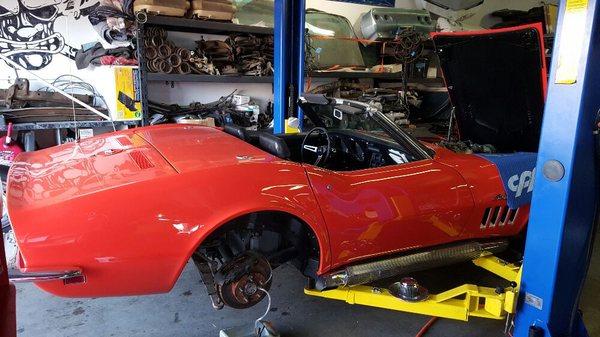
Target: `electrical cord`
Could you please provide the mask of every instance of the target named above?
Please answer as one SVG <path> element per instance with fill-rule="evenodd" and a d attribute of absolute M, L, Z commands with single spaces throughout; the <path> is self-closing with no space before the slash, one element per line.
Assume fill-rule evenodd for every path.
<path fill-rule="evenodd" d="M 438 317 L 432 317 L 431 319 L 426 322 L 426 323 L 419 331 L 416 335 L 415 337 L 422 337 L 428 332 L 431 327 L 438 319 Z"/>
<path fill-rule="evenodd" d="M 267 308 L 264 314 L 257 319 L 256 318 L 255 323 L 256 330 L 255 332 L 257 337 L 260 337 L 265 328 L 266 327 L 260 327 L 262 323 L 261 322 L 268 314 L 270 312 L 272 301 L 271 297 L 268 291 L 262 287 L 258 287 L 258 290 L 264 292 L 267 298 L 268 302 Z M 269 276 L 267 280 L 264 284 L 267 285 L 272 279 L 273 275 L 273 271 L 271 266 L 269 262 L 268 264 L 269 268 Z"/>

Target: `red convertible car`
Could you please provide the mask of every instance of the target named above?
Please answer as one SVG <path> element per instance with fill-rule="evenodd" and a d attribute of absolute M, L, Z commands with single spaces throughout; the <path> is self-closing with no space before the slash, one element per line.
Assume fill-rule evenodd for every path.
<path fill-rule="evenodd" d="M 16 263 L 20 273 L 12 279 L 34 281 L 43 290 L 64 297 L 93 297 L 134 295 L 170 292 L 189 259 L 194 260 L 215 307 L 245 308 L 260 302 L 271 282 L 271 269 L 286 262 L 294 263 L 320 289 L 367 283 L 380 278 L 470 259 L 485 251 L 499 251 L 506 247 L 507 239 L 520 233 L 528 221 L 529 205 L 511 210 L 507 205 L 505 188 L 496 165 L 477 155 L 458 154 L 441 147 L 416 141 L 369 104 L 309 95 L 300 101 L 307 118 L 305 125 L 309 133 L 276 135 L 229 126 L 224 129 L 184 125 L 169 125 L 131 129 L 17 156 L 8 177 L 7 205 L 18 248 Z"/>

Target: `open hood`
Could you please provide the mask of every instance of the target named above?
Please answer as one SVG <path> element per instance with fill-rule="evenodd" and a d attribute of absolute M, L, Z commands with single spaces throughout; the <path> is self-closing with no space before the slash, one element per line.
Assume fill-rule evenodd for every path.
<path fill-rule="evenodd" d="M 455 109 L 456 118 L 461 140 L 467 140 L 480 144 L 493 144 L 499 152 L 531 151 L 536 153 L 539 143 L 547 80 L 542 28 L 541 24 L 534 24 L 503 29 L 468 32 L 434 33 L 432 35 L 450 97 Z"/>

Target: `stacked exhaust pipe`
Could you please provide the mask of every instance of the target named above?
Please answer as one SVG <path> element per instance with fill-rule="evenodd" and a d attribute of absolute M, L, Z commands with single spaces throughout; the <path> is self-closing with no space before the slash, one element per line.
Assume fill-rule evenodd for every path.
<path fill-rule="evenodd" d="M 499 240 L 485 243 L 472 242 L 450 245 L 436 248 L 420 252 L 373 262 L 350 266 L 342 270 L 321 276 L 317 279 L 315 287 L 318 290 L 332 289 L 341 286 L 352 286 L 370 283 L 379 280 L 417 271 L 439 267 L 472 260 L 480 257 L 488 253 L 498 253 L 505 250 L 508 246 L 508 241 L 504 240 Z"/>
<path fill-rule="evenodd" d="M 146 31 L 144 42 L 145 47 L 144 54 L 148 71 L 155 73 L 178 74 L 188 74 L 193 73 L 202 74 L 217 75 L 218 73 L 212 64 L 207 58 L 201 55 L 196 55 L 195 52 L 185 48 L 176 46 L 173 42 L 168 40 L 166 30 L 156 27 L 151 27 Z"/>

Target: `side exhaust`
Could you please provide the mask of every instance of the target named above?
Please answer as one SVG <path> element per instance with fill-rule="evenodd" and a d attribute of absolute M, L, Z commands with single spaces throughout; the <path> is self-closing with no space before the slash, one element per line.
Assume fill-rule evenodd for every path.
<path fill-rule="evenodd" d="M 342 270 L 324 275 L 318 278 L 314 287 L 320 291 L 328 289 L 336 288 L 340 286 L 352 286 L 370 283 L 378 280 L 397 276 L 401 274 L 439 267 L 472 260 L 477 258 L 487 253 L 497 253 L 505 250 L 508 246 L 508 241 L 504 240 L 498 240 L 484 243 L 472 242 L 449 245 L 411 254 L 378 261 L 350 266 Z"/>

